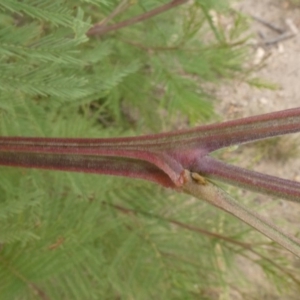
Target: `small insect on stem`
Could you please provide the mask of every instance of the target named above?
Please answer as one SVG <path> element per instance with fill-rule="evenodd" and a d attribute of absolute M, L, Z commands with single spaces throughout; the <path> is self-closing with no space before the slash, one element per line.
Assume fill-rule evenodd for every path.
<path fill-rule="evenodd" d="M 205 185 L 207 184 L 207 180 L 202 176 L 198 173 L 194 172 L 191 172 L 191 176 L 195 182 L 196 181 L 199 185 Z"/>

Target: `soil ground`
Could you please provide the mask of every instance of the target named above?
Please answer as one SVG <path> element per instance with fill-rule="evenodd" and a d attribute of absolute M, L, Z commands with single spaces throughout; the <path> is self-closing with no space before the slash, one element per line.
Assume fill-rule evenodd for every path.
<path fill-rule="evenodd" d="M 290 1 L 278 0 L 262 0 L 258 1 L 248 0 L 240 0 L 233 5 L 235 9 L 250 17 L 255 16 L 294 34 L 291 38 L 267 45 L 265 43 L 279 38 L 280 34 L 256 20 L 251 20 L 250 31 L 252 35 L 251 44 L 251 58 L 253 65 L 264 61 L 265 66 L 253 75 L 277 86 L 276 90 L 254 88 L 245 83 L 237 81 L 229 86 L 224 84 L 216 92 L 217 96 L 221 101 L 218 107 L 218 112 L 227 119 L 231 119 L 292 108 L 300 107 L 300 7 Z M 238 150 L 239 165 L 253 169 L 257 171 L 288 179 L 300 181 L 300 135 L 296 134 L 281 138 L 275 142 L 269 142 L 248 147 L 242 147 Z M 267 209 L 260 209 L 274 203 L 274 199 L 266 196 L 256 194 L 254 201 L 259 210 L 266 216 L 293 234 L 300 231 L 300 205 L 286 201 L 280 200 Z M 273 287 L 268 285 L 264 275 L 258 268 L 241 259 L 238 263 L 251 281 L 251 293 L 261 299 L 299 299 L 299 294 L 295 296 L 292 291 L 279 296 Z M 291 264 L 300 271 L 300 261 L 291 255 Z M 245 299 L 240 295 L 235 295 L 229 299 Z"/>

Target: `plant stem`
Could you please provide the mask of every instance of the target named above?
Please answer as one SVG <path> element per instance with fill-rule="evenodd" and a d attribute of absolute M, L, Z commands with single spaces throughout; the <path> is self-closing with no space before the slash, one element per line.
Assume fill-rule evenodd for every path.
<path fill-rule="evenodd" d="M 197 172 L 208 178 L 217 180 L 236 186 L 257 192 L 262 193 L 289 200 L 300 204 L 300 183 L 298 182 L 280 178 L 273 176 L 249 170 L 236 166 L 227 164 L 223 162 L 207 156 L 206 156 L 198 160 L 197 165 L 193 168 L 193 172 Z"/>
<path fill-rule="evenodd" d="M 102 26 L 102 27 L 106 26 L 106 24 L 119 14 L 123 12 L 125 10 L 132 5 L 128 0 L 122 0 L 120 4 L 112 11 L 110 15 L 109 15 L 103 20 L 96 24 L 94 24 L 94 28 L 96 26 Z"/>
<path fill-rule="evenodd" d="M 192 173 L 185 169 L 183 175 L 184 180 L 183 191 L 194 196 L 199 199 L 204 200 L 221 209 L 233 215 L 259 231 L 272 240 L 276 242 L 300 258 L 300 241 L 285 233 L 279 228 L 274 225 L 261 216 L 254 212 L 252 212 L 216 186 L 203 178 L 197 173 Z"/>
<path fill-rule="evenodd" d="M 153 9 L 143 14 L 136 16 L 132 18 L 112 25 L 106 26 L 99 24 L 94 25 L 87 33 L 88 36 L 98 36 L 103 35 L 109 32 L 121 29 L 121 28 L 129 26 L 153 17 L 185 3 L 189 0 L 173 0 L 168 3 Z"/>

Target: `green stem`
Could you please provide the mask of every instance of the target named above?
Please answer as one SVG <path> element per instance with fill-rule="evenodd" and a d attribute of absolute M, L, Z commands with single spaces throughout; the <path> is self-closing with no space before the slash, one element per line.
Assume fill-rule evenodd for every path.
<path fill-rule="evenodd" d="M 184 180 L 183 191 L 194 196 L 199 199 L 204 200 L 217 207 L 233 215 L 254 228 L 272 240 L 276 242 L 299 257 L 300 257 L 300 241 L 293 237 L 285 233 L 279 228 L 261 216 L 256 213 L 251 211 L 240 203 L 238 202 L 212 183 L 207 181 L 197 173 L 191 173 L 190 171 L 184 170 L 183 177 Z"/>

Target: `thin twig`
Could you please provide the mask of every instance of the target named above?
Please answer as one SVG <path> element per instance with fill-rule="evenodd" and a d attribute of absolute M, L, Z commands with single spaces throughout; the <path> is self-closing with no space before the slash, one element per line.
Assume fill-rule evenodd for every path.
<path fill-rule="evenodd" d="M 253 246 L 250 244 L 238 241 L 228 236 L 226 236 L 213 232 L 204 229 L 197 226 L 197 227 L 189 224 L 183 223 L 179 221 L 169 218 L 165 218 L 151 213 L 151 214 L 143 211 L 130 209 L 119 205 L 107 203 L 108 202 L 102 202 L 102 204 L 107 205 L 125 214 L 137 215 L 138 214 L 142 215 L 147 216 L 161 220 L 163 220 L 167 222 L 190 231 L 197 232 L 207 236 L 211 238 L 216 238 L 241 247 L 250 250 Z"/>
<path fill-rule="evenodd" d="M 249 260 L 259 265 L 263 268 L 263 266 L 261 262 L 261 260 L 267 261 L 268 263 L 279 270 L 284 274 L 286 275 L 297 284 L 300 285 L 300 281 L 299 279 L 295 277 L 295 275 L 286 268 L 283 267 L 279 264 L 275 262 L 272 258 L 268 257 L 267 256 L 260 253 L 254 249 L 252 248 L 248 249 L 248 250 L 257 256 L 261 258 L 258 262 L 255 260 L 251 258 L 244 252 L 240 252 L 239 255 L 244 257 Z M 223 247 L 225 247 L 229 250 L 232 251 L 232 247 L 231 246 L 227 244 L 223 244 Z"/>
<path fill-rule="evenodd" d="M 295 35 L 296 35 L 300 32 L 299 31 L 297 27 L 294 23 L 292 19 L 286 19 L 285 22 L 289 28 L 290 29 L 290 33 L 291 32 Z"/>
<path fill-rule="evenodd" d="M 288 31 L 276 26 L 273 24 L 259 17 L 252 15 L 251 16 L 252 18 L 257 21 L 276 32 L 280 34 L 280 35 L 274 38 L 269 39 L 265 39 L 263 35 L 262 37 L 265 45 L 270 45 L 275 44 L 279 42 L 293 37 L 298 34 L 298 30 L 292 21 L 293 20 L 288 19 L 286 20 L 286 24 L 287 24 L 290 30 Z"/>
<path fill-rule="evenodd" d="M 279 27 L 278 27 L 271 23 L 266 21 L 266 20 L 263 19 L 254 15 L 251 15 L 252 18 L 257 21 L 269 28 L 281 34 L 285 32 L 285 30 Z"/>
<path fill-rule="evenodd" d="M 109 32 L 121 29 L 121 28 L 129 26 L 153 17 L 185 3 L 189 0 L 173 0 L 168 3 L 153 9 L 143 14 L 139 15 L 127 20 L 108 26 L 105 26 L 97 24 L 92 27 L 87 33 L 88 36 L 98 36 L 103 35 Z"/>
<path fill-rule="evenodd" d="M 133 46 L 143 50 L 146 51 L 170 51 L 179 50 L 177 49 L 181 46 L 180 45 L 172 46 L 146 46 L 140 43 L 128 40 L 121 39 L 119 40 L 125 43 Z"/>
<path fill-rule="evenodd" d="M 291 19 L 287 19 L 286 22 L 290 30 L 290 31 L 285 32 L 280 35 L 276 37 L 265 41 L 264 43 L 267 45 L 269 45 L 274 44 L 287 39 L 295 37 L 298 33 L 299 32 L 297 28 Z"/>
<path fill-rule="evenodd" d="M 111 13 L 111 14 L 104 19 L 98 23 L 93 26 L 104 26 L 115 17 L 119 14 L 123 12 L 129 7 L 133 4 L 129 3 L 128 4 L 128 0 L 123 0 Z"/>
<path fill-rule="evenodd" d="M 225 241 L 227 243 L 235 245 L 240 247 L 251 252 L 280 270 L 283 273 L 290 277 L 295 283 L 300 284 L 300 281 L 291 273 L 280 265 L 275 262 L 271 259 L 260 253 L 254 249 L 253 245 L 243 242 L 238 241 L 230 237 L 220 234 L 195 226 L 178 221 L 173 219 L 167 218 L 162 218 L 167 222 L 187 230 L 202 234 L 209 238 L 214 238 Z M 150 216 L 158 219 L 162 219 L 161 217 L 156 215 L 147 213 L 143 211 L 130 209 L 119 205 L 107 203 L 108 202 L 102 202 L 103 204 L 108 205 L 121 212 L 128 215 L 135 215 L 140 214 Z M 231 248 L 227 246 L 229 249 Z"/>
<path fill-rule="evenodd" d="M 219 188 L 210 182 L 205 180 L 203 177 L 196 173 L 192 173 L 185 169 L 182 175 L 185 184 L 182 187 L 183 191 L 209 203 L 236 217 L 262 233 L 266 236 L 297 256 L 300 257 L 300 241 L 288 234 L 284 232 L 278 227 L 273 224 L 266 219 L 254 212 L 253 212 L 231 197 Z"/>
<path fill-rule="evenodd" d="M 43 300 L 50 300 L 50 299 L 43 290 L 38 287 L 38 286 L 27 279 L 25 275 L 24 275 L 17 269 L 10 264 L 4 257 L 0 256 L 0 260 L 1 262 L 4 266 L 6 268 L 17 278 L 22 282 L 27 285 L 34 294 Z"/>
<path fill-rule="evenodd" d="M 295 35 L 294 33 L 290 32 L 286 32 L 274 38 L 269 39 L 264 41 L 264 44 L 269 45 L 275 44 L 284 40 L 286 40 L 294 37 Z"/>

